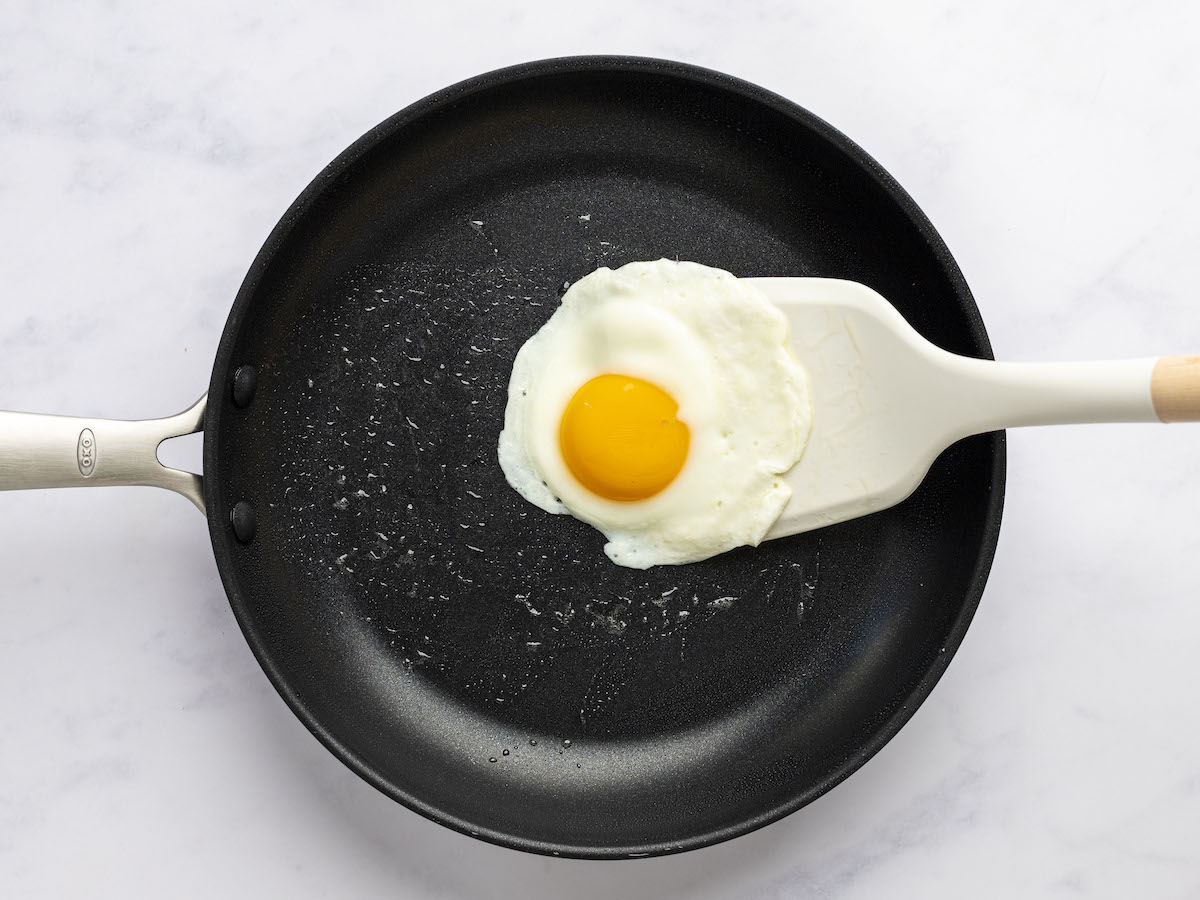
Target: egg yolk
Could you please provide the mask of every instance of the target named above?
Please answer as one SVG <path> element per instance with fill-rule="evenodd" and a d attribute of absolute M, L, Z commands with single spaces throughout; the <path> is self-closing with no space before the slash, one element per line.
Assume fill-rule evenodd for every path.
<path fill-rule="evenodd" d="M 677 418 L 678 404 L 669 394 L 654 384 L 635 377 L 606 373 L 592 379 L 579 388 L 565 410 L 560 427 L 560 444 L 564 460 L 574 477 L 591 492 L 613 501 L 635 501 L 650 497 L 667 487 L 679 473 L 686 460 L 690 438 L 688 426 Z"/>

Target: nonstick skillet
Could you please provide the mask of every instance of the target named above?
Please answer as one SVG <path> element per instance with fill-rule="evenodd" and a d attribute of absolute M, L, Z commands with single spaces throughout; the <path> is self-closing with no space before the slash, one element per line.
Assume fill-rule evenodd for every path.
<path fill-rule="evenodd" d="M 979 600 L 995 548 L 1003 501 L 1004 445 L 1001 433 L 964 440 L 943 453 L 914 497 L 885 513 L 685 566 L 624 570 L 603 557 L 601 535 L 578 521 L 539 512 L 506 486 L 495 456 L 514 353 L 550 315 L 567 285 L 598 266 L 665 257 L 693 260 L 745 275 L 820 275 L 861 281 L 885 295 L 926 338 L 955 353 L 990 358 L 988 339 L 965 282 L 944 244 L 909 196 L 855 144 L 798 106 L 742 81 L 686 65 L 646 59 L 584 56 L 516 66 L 458 84 L 409 107 L 366 134 L 316 177 L 269 236 L 238 293 L 219 345 L 207 401 L 172 419 L 133 423 L 0 413 L 0 488 L 149 484 L 178 490 L 207 512 L 214 554 L 236 619 L 273 685 L 320 741 L 371 784 L 418 812 L 465 833 L 525 851 L 614 858 L 686 850 L 740 835 L 801 807 L 848 776 L 895 734 L 930 691 L 959 644 Z M 153 456 L 159 440 L 204 428 L 204 477 L 162 469 Z"/>

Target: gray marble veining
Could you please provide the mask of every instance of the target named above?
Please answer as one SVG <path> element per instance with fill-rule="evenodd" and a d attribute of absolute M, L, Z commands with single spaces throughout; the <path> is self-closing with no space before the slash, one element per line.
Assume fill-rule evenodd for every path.
<path fill-rule="evenodd" d="M 0 894 L 9 897 L 331 896 L 565 898 L 1186 897 L 1200 895 L 1200 606 L 1195 602 L 1200 540 L 1200 428 L 1111 426 L 1012 433 L 1008 503 L 996 565 L 979 614 L 947 675 L 909 725 L 857 775 L 803 811 L 748 837 L 684 856 L 613 864 L 549 860 L 486 846 L 424 821 L 363 784 L 314 741 L 268 686 L 240 635 L 221 591 L 200 516 L 180 497 L 140 489 L 0 495 L 3 628 L 0 647 Z M 1149 355 L 1200 350 L 1196 273 L 1200 71 L 1197 8 L 1161 0 L 1101 4 L 841 3 L 632 3 L 250 4 L 218 0 L 203 4 L 8 4 L 0 10 L 0 408 L 121 417 L 163 416 L 186 408 L 204 388 L 226 310 L 260 242 L 307 180 L 360 133 L 407 103 L 465 76 L 526 59 L 595 51 L 661 55 L 730 71 L 798 101 L 852 136 L 899 179 L 928 213 L 965 269 L 1001 357 L 1021 360 Z"/>

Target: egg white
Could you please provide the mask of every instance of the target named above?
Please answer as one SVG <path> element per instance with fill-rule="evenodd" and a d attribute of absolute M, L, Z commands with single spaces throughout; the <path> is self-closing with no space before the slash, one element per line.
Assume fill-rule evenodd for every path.
<path fill-rule="evenodd" d="M 811 427 L 811 410 L 803 370 L 787 351 L 787 319 L 760 292 L 726 272 L 694 263 L 660 260 L 599 269 L 572 285 L 551 318 L 520 350 L 514 363 L 497 455 L 509 484 L 531 503 L 551 513 L 569 513 L 599 529 L 608 539 L 604 552 L 617 564 L 635 568 L 698 561 L 741 545 L 758 545 L 791 497 L 781 475 L 799 460 Z M 559 422 L 570 400 L 584 383 L 602 374 L 632 375 L 658 385 L 679 403 L 678 417 L 691 430 L 687 460 L 677 477 L 661 492 L 640 501 L 612 501 L 594 494 L 576 480 L 561 457 Z"/>

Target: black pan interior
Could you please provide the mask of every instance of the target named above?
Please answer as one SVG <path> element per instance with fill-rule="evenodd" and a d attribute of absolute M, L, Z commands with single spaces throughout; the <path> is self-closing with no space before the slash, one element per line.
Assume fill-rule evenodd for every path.
<path fill-rule="evenodd" d="M 636 572 L 610 564 L 597 531 L 528 506 L 504 481 L 495 453 L 513 355 L 553 311 L 566 285 L 599 266 L 662 257 L 696 260 L 744 275 L 816 275 L 856 279 L 882 292 L 923 335 L 953 352 L 989 357 L 988 340 L 966 286 L 942 242 L 912 202 L 865 154 L 828 126 L 780 98 L 716 73 L 650 60 L 590 58 L 538 63 L 485 76 L 425 100 L 371 131 L 316 179 L 271 235 L 237 298 L 215 365 L 204 455 L 213 544 L 234 611 L 253 649 L 282 695 L 320 739 L 381 791 L 446 824 L 521 849 L 592 857 L 658 853 L 708 844 L 759 826 L 813 799 L 859 766 L 902 725 L 942 673 L 978 602 L 997 536 L 1003 483 L 1003 436 L 971 438 L 944 453 L 915 497 L 883 514 L 691 565 Z M 231 402 L 230 375 L 240 365 L 258 370 L 257 394 L 245 410 Z M 239 500 L 254 506 L 258 533 L 249 545 L 234 540 L 228 515 Z"/>

